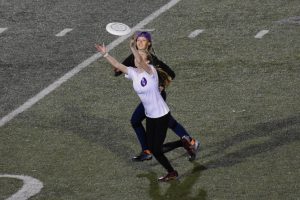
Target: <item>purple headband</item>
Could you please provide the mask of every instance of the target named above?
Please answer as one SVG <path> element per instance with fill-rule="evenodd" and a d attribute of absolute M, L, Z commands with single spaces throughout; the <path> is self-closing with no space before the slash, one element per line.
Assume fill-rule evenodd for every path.
<path fill-rule="evenodd" d="M 143 37 L 145 37 L 150 43 L 152 41 L 151 36 L 152 35 L 148 32 L 144 31 L 142 32 L 137 32 L 136 37 L 136 38 Z"/>

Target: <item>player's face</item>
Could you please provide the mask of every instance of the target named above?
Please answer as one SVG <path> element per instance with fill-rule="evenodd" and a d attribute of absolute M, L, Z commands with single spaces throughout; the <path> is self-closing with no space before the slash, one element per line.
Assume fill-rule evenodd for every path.
<path fill-rule="evenodd" d="M 138 37 L 137 40 L 137 42 L 136 42 L 138 50 L 145 50 L 149 48 L 147 47 L 151 44 L 150 43 L 147 39 L 147 38 L 140 36 L 142 37 Z"/>

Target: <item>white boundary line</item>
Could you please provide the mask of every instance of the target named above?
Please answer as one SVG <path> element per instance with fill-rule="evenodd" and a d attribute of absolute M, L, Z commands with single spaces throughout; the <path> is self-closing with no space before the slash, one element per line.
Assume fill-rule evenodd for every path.
<path fill-rule="evenodd" d="M 269 34 L 269 30 L 262 30 L 258 32 L 255 36 L 256 39 L 260 39 L 264 37 L 264 34 L 265 36 L 268 32 Z"/>
<path fill-rule="evenodd" d="M 25 111 L 30 108 L 36 103 L 42 99 L 47 95 L 59 87 L 65 82 L 74 76 L 89 65 L 101 57 L 102 57 L 100 53 L 97 53 L 92 56 L 81 63 L 68 72 L 63 76 L 34 96 L 28 100 L 22 105 L 5 116 L 0 120 L 0 127 L 4 126 L 7 123 L 14 118 L 19 114 Z M 171 0 L 171 1 L 160 8 L 153 13 L 148 16 L 134 27 L 132 29 L 132 33 L 140 29 L 171 8 L 181 1 L 182 0 Z M 107 46 L 108 50 L 111 50 L 118 46 L 121 43 L 131 36 L 130 33 L 129 35 L 123 36 L 118 38 L 112 42 L 108 45 Z"/>
<path fill-rule="evenodd" d="M 204 30 L 202 29 L 198 29 L 193 31 L 189 34 L 189 36 L 188 37 L 192 39 L 193 38 L 197 37 L 199 34 L 204 32 Z"/>
<path fill-rule="evenodd" d="M 74 29 L 68 28 L 63 29 L 61 32 L 60 32 L 55 35 L 55 36 L 60 37 L 62 37 L 66 35 L 67 33 L 72 31 Z"/>
<path fill-rule="evenodd" d="M 35 195 L 39 193 L 43 187 L 43 183 L 40 181 L 34 178 L 29 176 L 19 175 L 1 174 L 0 173 L 0 178 L 11 178 L 18 179 L 23 181 L 23 185 L 21 189 L 19 190 L 14 194 L 10 197 L 5 200 L 26 200 Z"/>
<path fill-rule="evenodd" d="M 0 34 L 7 30 L 9 28 L 0 28 Z"/>

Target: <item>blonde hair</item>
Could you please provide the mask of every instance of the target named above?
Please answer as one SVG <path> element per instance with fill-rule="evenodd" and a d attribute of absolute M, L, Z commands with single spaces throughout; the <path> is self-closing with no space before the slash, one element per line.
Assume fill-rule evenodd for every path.
<path fill-rule="evenodd" d="M 169 86 L 172 80 L 171 76 L 168 75 L 168 73 L 166 73 L 163 69 L 158 66 L 155 66 L 156 69 L 158 74 L 159 82 L 160 86 L 163 86 L 165 88 Z M 151 53 L 147 50 L 137 50 L 146 54 L 147 58 L 148 61 L 152 62 L 152 57 Z"/>
<path fill-rule="evenodd" d="M 158 66 L 157 68 L 156 66 L 157 74 L 158 72 L 159 82 L 160 86 L 163 86 L 165 88 L 169 86 L 172 80 L 172 79 L 163 69 Z"/>

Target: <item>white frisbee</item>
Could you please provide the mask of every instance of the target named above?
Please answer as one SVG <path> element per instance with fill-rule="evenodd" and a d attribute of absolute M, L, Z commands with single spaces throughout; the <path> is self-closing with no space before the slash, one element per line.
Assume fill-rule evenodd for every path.
<path fill-rule="evenodd" d="M 115 22 L 113 22 L 106 25 L 106 30 L 111 34 L 119 36 L 123 36 L 129 34 L 131 32 L 131 28 L 127 25 L 123 23 Z"/>

